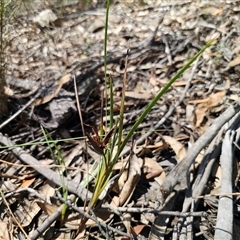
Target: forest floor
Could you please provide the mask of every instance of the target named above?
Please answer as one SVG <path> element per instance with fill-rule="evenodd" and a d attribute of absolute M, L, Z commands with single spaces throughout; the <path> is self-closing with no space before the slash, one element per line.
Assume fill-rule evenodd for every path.
<path fill-rule="evenodd" d="M 77 1 L 67 1 L 63 4 L 36 2 L 17 8 L 7 26 L 6 67 L 6 80 L 8 84 L 9 104 L 9 114 L 0 126 L 1 161 L 0 239 L 199 239 L 240 239 L 239 202 L 239 130 L 240 54 L 239 1 L 203 1 L 170 1 L 151 0 L 138 3 L 134 1 L 115 1 L 110 8 L 107 41 L 107 77 L 113 76 L 114 114 L 117 119 L 120 110 L 125 63 L 125 58 L 128 53 L 126 94 L 123 137 L 135 122 L 143 110 L 160 90 L 213 36 L 217 36 L 216 41 L 173 85 L 169 91 L 159 100 L 137 130 L 133 140 L 129 143 L 114 169 L 111 181 L 115 185 L 107 189 L 99 207 L 88 213 L 92 216 L 78 232 L 82 216 L 91 217 L 83 212 L 93 189 L 93 181 L 85 188 L 80 185 L 101 157 L 90 147 L 86 147 L 77 105 L 79 100 L 83 122 L 99 129 L 102 113 L 104 122 L 108 121 L 107 108 L 102 111 L 102 94 L 105 83 L 104 64 L 104 34 L 106 11 L 100 4 L 83 5 Z M 67 178 L 68 200 L 69 207 L 62 220 L 63 175 Z M 44 130 L 50 139 L 59 141 L 46 144 Z M 60 162 L 55 144 L 63 157 L 64 163 Z M 127 168 L 121 171 L 122 163 L 129 161 Z M 43 93 L 38 92 L 44 87 L 49 90 Z M 74 78 L 77 86 L 75 95 Z M 92 130 L 85 126 L 88 133 Z M 30 107 L 32 99 L 34 108 Z"/>

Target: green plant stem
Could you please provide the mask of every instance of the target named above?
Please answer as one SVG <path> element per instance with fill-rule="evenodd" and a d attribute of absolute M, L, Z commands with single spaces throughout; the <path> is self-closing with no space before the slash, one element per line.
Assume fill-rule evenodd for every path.
<path fill-rule="evenodd" d="M 120 118 L 119 122 L 118 137 L 118 149 L 119 149 L 121 144 L 123 132 L 123 120 L 124 116 L 125 102 L 126 85 L 127 77 L 127 73 L 128 57 L 128 51 L 125 59 L 125 66 L 123 80 L 122 94 L 121 105 L 119 118 Z M 114 161 L 113 162 L 114 165 L 116 160 Z"/>
<path fill-rule="evenodd" d="M 107 101 L 108 97 L 107 90 L 107 45 L 108 29 L 109 14 L 110 4 L 110 0 L 107 0 L 106 3 L 106 12 L 105 25 L 104 42 L 104 86 L 105 98 L 106 114 L 107 116 Z"/>
<path fill-rule="evenodd" d="M 113 126 L 114 114 L 113 116 L 114 111 L 113 107 L 114 103 L 113 88 L 113 80 L 111 75 L 109 79 L 110 81 L 110 128 L 111 130 Z"/>
<path fill-rule="evenodd" d="M 90 207 L 94 207 L 102 191 L 102 190 L 106 184 L 106 175 L 105 175 L 109 167 L 110 154 L 108 150 L 107 150 L 104 156 L 101 156 L 101 160 L 100 163 L 97 168 L 98 168 L 98 172 L 96 180 L 93 194 L 92 198 L 90 202 Z M 107 47 L 108 27 L 108 23 L 110 4 L 111 0 L 107 0 L 106 3 L 106 14 L 105 25 L 104 46 L 104 69 L 105 83 L 104 88 L 105 96 L 106 114 L 107 116 L 107 102 L 108 97 L 107 88 Z M 112 99 L 111 106 L 110 105 L 112 111 L 113 109 L 113 96 L 111 92 L 110 94 L 110 98 Z M 109 125 L 113 125 L 113 116 L 112 114 L 112 119 Z M 103 126 L 100 127 L 101 135 L 103 132 Z M 112 90 L 112 83 L 110 83 L 110 86 Z M 112 82 L 112 79 L 109 80 Z"/>
<path fill-rule="evenodd" d="M 6 15 L 7 5 L 4 0 L 0 0 L 0 121 L 4 115 L 7 114 L 8 111 L 7 96 L 5 92 L 6 81 L 5 80 L 5 50 L 7 38 L 4 38 L 5 27 L 6 21 Z"/>
<path fill-rule="evenodd" d="M 149 104 L 137 120 L 130 130 L 122 143 L 119 148 L 118 151 L 113 160 L 113 162 L 116 162 L 120 154 L 127 143 L 130 139 L 133 134 L 140 124 L 144 119 L 148 113 L 149 113 L 152 108 L 163 95 L 179 77 L 183 74 L 198 57 L 209 47 L 210 47 L 215 39 L 212 39 L 191 59 L 185 64 L 171 80 L 162 88 L 156 96 Z"/>
<path fill-rule="evenodd" d="M 130 130 L 125 138 L 122 143 L 124 109 L 127 74 L 127 67 L 128 53 L 125 61 L 125 68 L 123 80 L 123 85 L 121 107 L 119 117 L 119 125 L 117 129 L 117 133 L 118 134 L 114 133 L 111 143 L 110 150 L 106 149 L 104 156 L 101 156 L 101 160 L 97 168 L 98 169 L 95 184 L 93 195 L 89 206 L 92 207 L 96 206 L 96 204 L 100 195 L 105 188 L 112 174 L 114 165 L 118 159 L 120 154 L 125 146 L 132 136 L 139 125 L 157 102 L 167 91 L 171 86 L 190 66 L 207 48 L 211 46 L 212 42 L 216 39 L 214 39 L 209 42 L 181 69 L 178 72 L 159 92 L 142 113 Z M 107 78 L 106 70 L 107 61 L 106 63 L 107 53 L 107 40 L 108 18 L 109 12 L 110 0 L 108 0 L 106 8 L 105 36 L 104 47 L 104 59 L 105 75 L 105 79 L 106 107 L 107 105 Z M 112 79 L 110 78 L 110 125 L 113 125 L 113 94 Z M 113 151 L 114 146 L 118 147 L 117 153 L 113 157 Z"/>
<path fill-rule="evenodd" d="M 41 129 L 43 133 L 50 151 L 51 154 L 54 160 L 55 164 L 63 166 L 66 172 L 67 175 L 67 168 L 66 168 L 64 159 L 60 151 L 55 142 L 53 142 L 54 147 L 57 152 L 57 159 L 50 144 L 48 140 L 50 139 L 52 142 L 53 140 L 50 134 L 41 126 Z M 59 174 L 62 180 L 62 187 L 63 193 L 63 197 L 67 202 L 68 196 L 68 188 L 66 183 L 64 179 L 64 177 L 60 171 L 59 170 Z M 61 219 L 61 223 L 65 222 L 64 221 L 67 208 L 67 206 L 65 203 L 62 208 Z"/>
<path fill-rule="evenodd" d="M 90 202 L 90 206 L 91 208 L 94 207 L 102 191 L 102 189 L 106 184 L 106 176 L 107 164 L 107 160 L 105 155 L 103 155 L 100 164 L 101 164 L 100 169 L 98 172 L 97 179 L 96 177 L 95 187 L 93 193 L 93 195 Z"/>
<path fill-rule="evenodd" d="M 106 82 L 107 64 L 107 44 L 108 28 L 108 22 L 109 14 L 110 4 L 110 0 L 107 0 L 106 3 L 106 12 L 105 27 L 104 45 L 104 66 L 105 80 Z"/>

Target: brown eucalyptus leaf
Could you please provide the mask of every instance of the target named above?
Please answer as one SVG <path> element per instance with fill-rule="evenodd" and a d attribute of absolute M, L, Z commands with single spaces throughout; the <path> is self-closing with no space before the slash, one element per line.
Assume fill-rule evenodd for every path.
<path fill-rule="evenodd" d="M 127 204 L 131 197 L 139 181 L 141 174 L 141 166 L 138 160 L 138 158 L 134 153 L 130 158 L 129 162 L 128 177 L 119 196 L 119 202 L 120 206 L 123 206 Z"/>
<path fill-rule="evenodd" d="M 0 222 L 0 239 L 3 240 L 7 240 L 11 239 L 10 233 L 11 234 L 9 231 L 9 222 L 1 221 Z"/>
<path fill-rule="evenodd" d="M 181 143 L 176 139 L 172 137 L 168 136 L 163 136 L 164 140 L 169 144 L 175 153 L 176 155 L 177 161 L 180 162 L 186 155 L 187 151 L 184 145 Z"/>
<path fill-rule="evenodd" d="M 195 110 L 195 116 L 196 120 L 195 127 L 200 127 L 200 126 L 203 121 L 205 117 L 207 112 L 213 107 L 215 107 L 219 105 L 219 104 L 223 99 L 226 93 L 224 92 L 226 91 L 220 91 L 218 92 L 213 94 L 208 97 L 209 98 L 199 100 L 189 101 L 192 103 L 199 103 Z"/>
<path fill-rule="evenodd" d="M 144 160 L 144 168 L 147 173 L 146 178 L 148 179 L 152 177 L 153 177 L 156 182 L 157 182 L 161 185 L 165 179 L 166 177 L 166 175 L 163 169 L 159 164 L 159 163 L 152 159 L 147 157 L 145 157 Z"/>
<path fill-rule="evenodd" d="M 24 179 L 21 184 L 18 188 L 19 189 L 23 188 L 28 187 L 33 183 L 35 183 L 33 182 L 37 179 L 35 178 L 32 178 L 28 179 L 24 180 L 26 179 Z"/>

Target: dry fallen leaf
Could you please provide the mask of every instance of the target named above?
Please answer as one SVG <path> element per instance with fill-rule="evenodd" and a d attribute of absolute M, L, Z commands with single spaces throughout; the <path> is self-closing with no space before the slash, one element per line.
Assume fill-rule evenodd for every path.
<path fill-rule="evenodd" d="M 21 222 L 22 227 L 26 227 L 30 225 L 32 221 L 36 216 L 39 213 L 40 209 L 40 208 L 36 202 L 31 203 L 29 202 L 25 199 L 26 205 L 24 205 L 22 210 L 19 209 L 19 214 L 15 214 L 21 219 L 20 216 L 21 215 L 23 214 L 23 218 L 24 217 Z M 21 214 L 20 212 L 21 210 Z"/>
<path fill-rule="evenodd" d="M 71 213 L 71 214 L 64 216 L 67 218 L 65 223 L 64 225 L 69 228 L 74 230 L 78 229 L 81 222 L 81 217 L 83 216 L 79 213 Z M 94 214 L 99 222 L 105 222 L 105 223 L 111 220 L 114 215 L 114 214 L 106 210 L 106 211 L 101 210 L 101 211 L 96 210 L 95 209 Z M 54 205 L 51 205 L 44 202 L 36 201 L 36 203 L 46 214 L 50 216 L 52 214 L 58 209 L 58 206 Z M 97 226 L 97 223 L 94 221 L 90 219 L 88 219 L 88 221 L 84 224 L 88 227 L 92 227 Z"/>
<path fill-rule="evenodd" d="M 146 91 L 144 92 L 138 92 L 130 91 L 126 91 L 125 94 L 126 98 L 127 97 L 138 99 L 146 99 L 144 100 L 150 99 L 152 98 L 152 94 Z"/>
<path fill-rule="evenodd" d="M 24 180 L 26 179 L 24 179 L 22 183 L 18 188 L 19 189 L 23 188 L 28 187 L 37 179 L 35 178 L 31 178 L 29 179 Z"/>
<path fill-rule="evenodd" d="M 55 193 L 56 189 L 49 184 L 47 180 L 46 182 L 43 186 L 39 192 L 40 194 L 44 196 L 46 200 L 50 201 L 50 199 Z"/>
<path fill-rule="evenodd" d="M 65 226 L 71 229 L 78 229 L 81 222 L 81 217 L 82 215 L 78 213 L 73 213 L 69 215 L 67 220 L 65 224 Z M 114 215 L 114 214 L 106 210 L 107 211 L 100 210 L 102 211 L 95 210 L 94 213 L 95 216 L 99 222 L 103 222 L 106 223 L 110 221 Z M 88 227 L 94 227 L 98 225 L 96 222 L 90 219 L 88 219 L 88 221 L 84 224 Z"/>
<path fill-rule="evenodd" d="M 121 101 L 116 101 L 118 102 L 114 102 L 113 109 L 114 113 L 119 113 L 121 108 Z M 128 110 L 130 107 L 134 106 L 134 104 L 137 104 L 132 100 L 133 101 L 129 100 L 131 101 L 125 101 L 124 105 L 124 109 Z M 108 110 L 107 109 L 109 110 L 109 106 L 108 108 L 104 108 L 104 110 Z"/>
<path fill-rule="evenodd" d="M 68 74 L 62 77 L 51 86 L 47 89 L 49 91 L 45 91 L 43 95 L 44 96 L 42 96 L 34 101 L 33 105 L 36 106 L 38 106 L 46 103 L 52 100 L 58 94 L 61 89 L 63 85 L 64 84 L 70 81 L 71 77 L 71 74 Z"/>
<path fill-rule="evenodd" d="M 3 240 L 8 240 L 12 239 L 10 235 L 11 234 L 9 230 L 9 222 L 1 221 L 0 222 L 0 239 Z"/>
<path fill-rule="evenodd" d="M 136 155 L 134 153 L 130 158 L 129 163 L 128 174 L 127 178 L 128 177 L 119 195 L 119 202 L 120 206 L 123 206 L 127 204 L 131 197 L 135 189 L 140 178 L 141 172 L 141 166 Z"/>
<path fill-rule="evenodd" d="M 206 113 L 213 107 L 217 106 L 223 99 L 225 95 L 225 91 L 220 91 L 216 93 L 209 96 L 208 98 L 200 100 L 202 102 L 196 107 L 195 112 L 195 126 L 196 128 L 200 127 L 201 124 L 206 116 Z M 190 103 L 197 103 L 197 100 L 193 101 L 190 101 Z"/>
<path fill-rule="evenodd" d="M 144 160 L 144 171 L 148 172 L 148 174 L 146 176 L 147 179 L 154 177 L 154 180 L 160 184 L 160 185 L 162 184 L 166 177 L 166 175 L 163 169 L 159 164 L 159 163 L 154 160 L 150 158 L 145 157 Z"/>
<path fill-rule="evenodd" d="M 118 207 L 119 205 L 119 197 L 117 196 L 113 196 L 112 200 L 110 204 L 110 206 L 114 207 Z"/>
<path fill-rule="evenodd" d="M 211 13 L 213 17 L 214 16 L 221 15 L 223 12 L 223 8 L 220 8 L 216 9 Z"/>
<path fill-rule="evenodd" d="M 233 67 L 239 65 L 240 63 L 240 56 L 237 56 L 237 57 L 228 63 L 229 68 L 230 67 Z"/>
<path fill-rule="evenodd" d="M 146 226 L 147 225 L 140 224 L 142 225 L 137 225 L 132 228 L 132 230 L 136 235 L 137 237 L 141 232 Z"/>
<path fill-rule="evenodd" d="M 33 18 L 33 21 L 37 23 L 42 27 L 49 27 L 50 23 L 51 23 L 57 20 L 57 16 L 55 15 L 51 9 L 48 9 L 41 11 L 37 16 Z"/>
<path fill-rule="evenodd" d="M 175 153 L 176 155 L 177 161 L 180 162 L 186 155 L 187 151 L 184 145 L 174 138 L 169 136 L 163 136 L 163 138 L 171 147 Z"/>
<path fill-rule="evenodd" d="M 58 208 L 59 207 L 55 205 L 51 205 L 47 203 L 39 201 L 36 201 L 36 204 L 48 215 L 50 215 L 54 213 Z"/>
<path fill-rule="evenodd" d="M 123 218 L 123 223 L 126 229 L 127 234 L 130 234 L 131 232 L 131 227 L 132 229 L 131 224 L 131 214 L 127 212 L 122 214 L 124 215 L 122 216 Z"/>

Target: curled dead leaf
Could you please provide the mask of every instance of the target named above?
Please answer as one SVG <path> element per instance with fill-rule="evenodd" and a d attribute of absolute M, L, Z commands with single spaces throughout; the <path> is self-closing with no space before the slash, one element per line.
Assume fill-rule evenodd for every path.
<path fill-rule="evenodd" d="M 196 128 L 200 127 L 205 117 L 207 112 L 213 107 L 217 106 L 223 99 L 226 93 L 224 92 L 226 91 L 220 91 L 216 93 L 211 95 L 207 98 L 199 101 L 201 101 L 201 103 L 196 107 L 195 112 L 195 126 Z M 197 103 L 196 99 L 194 102 L 195 103 Z M 193 103 L 193 101 L 190 102 Z"/>
<path fill-rule="evenodd" d="M 144 172 L 147 172 L 146 178 L 149 179 L 149 178 L 154 177 L 154 180 L 160 184 L 161 185 L 165 179 L 166 177 L 166 175 L 163 169 L 159 164 L 159 163 L 154 160 L 150 158 L 145 157 L 144 160 Z"/>
<path fill-rule="evenodd" d="M 230 67 L 233 67 L 239 65 L 240 63 L 240 56 L 237 56 L 237 57 L 228 63 L 229 68 Z"/>
<path fill-rule="evenodd" d="M 164 140 L 169 144 L 175 153 L 176 155 L 177 161 L 180 162 L 186 155 L 187 151 L 184 145 L 181 143 L 176 139 L 172 137 L 168 136 L 163 136 Z"/>
<path fill-rule="evenodd" d="M 123 206 L 127 204 L 131 197 L 139 181 L 141 173 L 141 166 L 136 155 L 134 153 L 130 158 L 129 163 L 129 167 L 128 172 L 127 179 L 119 195 L 119 202 L 120 206 Z"/>

